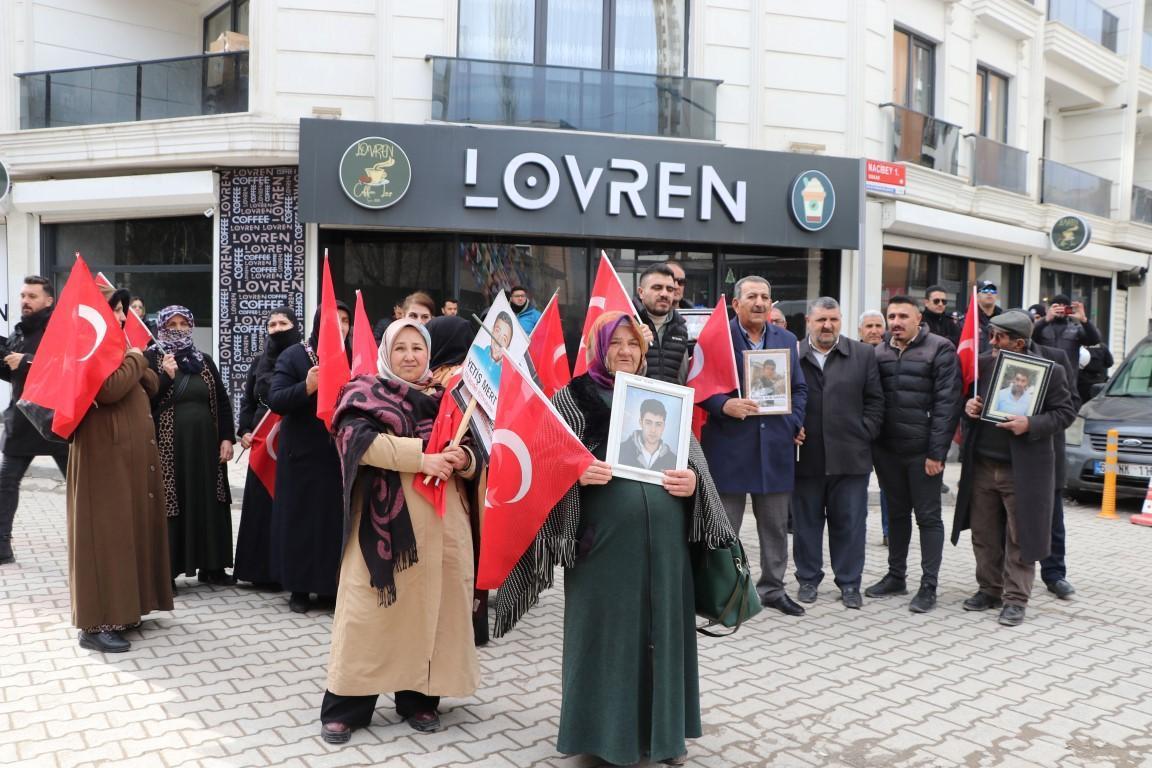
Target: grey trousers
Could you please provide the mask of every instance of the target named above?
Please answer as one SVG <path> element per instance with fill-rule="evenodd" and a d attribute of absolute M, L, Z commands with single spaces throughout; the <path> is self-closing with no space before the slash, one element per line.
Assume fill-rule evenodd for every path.
<path fill-rule="evenodd" d="M 753 514 L 756 520 L 760 551 L 760 576 L 756 584 L 757 591 L 762 602 L 774 600 L 784 594 L 784 581 L 788 560 L 788 541 L 787 526 L 791 493 L 752 494 L 736 493 L 721 493 L 720 496 L 728 518 L 734 530 L 739 533 L 744 515 L 746 500 L 750 495 Z"/>

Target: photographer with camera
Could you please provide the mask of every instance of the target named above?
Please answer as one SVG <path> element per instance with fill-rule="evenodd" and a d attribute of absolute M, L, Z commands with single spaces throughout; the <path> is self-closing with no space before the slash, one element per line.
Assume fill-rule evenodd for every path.
<path fill-rule="evenodd" d="M 1036 323 L 1031 339 L 1038 344 L 1063 350 L 1070 360 L 1078 361 L 1081 346 L 1090 346 L 1100 343 L 1101 337 L 1096 327 L 1087 319 L 1083 304 L 1079 301 L 1072 301 L 1067 294 L 1058 294 L 1050 300 L 1045 318 Z M 1075 381 L 1071 387 L 1075 390 Z"/>

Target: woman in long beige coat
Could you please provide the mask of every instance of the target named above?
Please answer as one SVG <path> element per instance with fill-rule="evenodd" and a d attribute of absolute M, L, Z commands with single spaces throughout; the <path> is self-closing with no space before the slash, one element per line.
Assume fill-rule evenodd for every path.
<path fill-rule="evenodd" d="M 73 624 L 80 629 L 79 642 L 82 647 L 105 652 L 129 651 L 130 643 L 119 634 L 153 610 L 173 610 L 164 498 L 150 398 L 157 390 L 158 379 L 139 350 L 128 351 L 118 369 L 107 378 L 96 396 L 95 403 L 75 430 L 67 473 L 67 519 L 69 554 L 69 576 Z M 128 291 L 118 291 L 109 302 L 121 323 L 129 300 Z"/>
<path fill-rule="evenodd" d="M 345 488 L 345 539 L 333 629 L 327 687 L 321 712 L 322 736 L 329 743 L 347 742 L 353 729 L 369 725 L 380 692 L 394 692 L 397 711 L 415 730 L 429 732 L 441 727 L 437 712 L 440 696 L 468 696 L 477 688 L 479 673 L 472 632 L 473 556 L 465 481 L 475 474 L 475 457 L 469 449 L 427 445 L 443 391 L 431 386 L 428 333 L 420 323 L 406 320 L 392 323 L 385 332 L 378 358 L 379 377 L 359 376 L 344 388 L 334 418 L 337 448 L 341 456 Z M 421 472 L 439 482 L 438 491 L 443 493 L 443 514 L 413 486 L 422 482 Z"/>

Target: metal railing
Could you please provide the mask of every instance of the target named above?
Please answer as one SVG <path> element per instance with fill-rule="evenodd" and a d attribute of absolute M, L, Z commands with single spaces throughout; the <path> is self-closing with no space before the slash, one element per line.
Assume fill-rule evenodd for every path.
<path fill-rule="evenodd" d="M 1136 185 L 1133 186 L 1132 200 L 1131 219 L 1139 223 L 1152 225 L 1152 190 Z"/>
<path fill-rule="evenodd" d="M 532 126 L 603 132 L 714 140 L 716 133 L 716 90 L 722 81 L 716 80 L 570 67 L 445 57 L 427 56 L 433 67 L 432 119 L 454 122 Z"/>
<path fill-rule="evenodd" d="M 1111 217 L 1111 205 L 1112 181 L 1073 167 L 1042 158 L 1041 163 L 1041 202 L 1062 206 L 1104 217 Z"/>
<path fill-rule="evenodd" d="M 1023 195 L 1027 195 L 1027 166 L 1028 152 L 977 134 L 966 134 L 973 142 L 972 185 L 991 186 Z"/>
<path fill-rule="evenodd" d="M 1048 11 L 1048 19 L 1055 21 L 1059 21 L 1082 35 L 1114 52 L 1118 51 L 1118 17 L 1103 9 L 1091 0 L 1049 0 Z"/>
<path fill-rule="evenodd" d="M 960 130 L 959 126 L 893 103 L 883 103 L 880 107 L 890 107 L 893 111 L 892 136 L 892 160 L 909 162 L 954 175 L 957 173 Z"/>
<path fill-rule="evenodd" d="M 244 112 L 248 110 L 248 51 L 240 51 L 69 69 L 20 73 L 20 128 L 26 129 L 138 121 L 179 117 Z"/>

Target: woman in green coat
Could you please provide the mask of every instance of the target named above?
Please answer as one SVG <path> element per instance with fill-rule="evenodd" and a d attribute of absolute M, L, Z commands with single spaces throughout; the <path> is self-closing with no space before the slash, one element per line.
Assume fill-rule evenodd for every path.
<path fill-rule="evenodd" d="M 688 470 L 665 470 L 662 486 L 613 476 L 605 459 L 615 372 L 643 374 L 646 345 L 636 321 L 620 312 L 602 314 L 586 338 L 589 371 L 553 395 L 553 404 L 578 437 L 597 459 L 550 513 L 539 533 L 497 594 L 496 637 L 510 629 L 551 583 L 555 564 L 566 566 L 561 718 L 557 749 L 564 754 L 586 753 L 615 764 L 632 764 L 644 758 L 677 765 L 687 761 L 686 739 L 701 736 L 692 574 L 689 559 L 689 542 L 704 542 L 710 547 L 726 545 L 735 539 L 698 445 L 691 441 Z"/>

